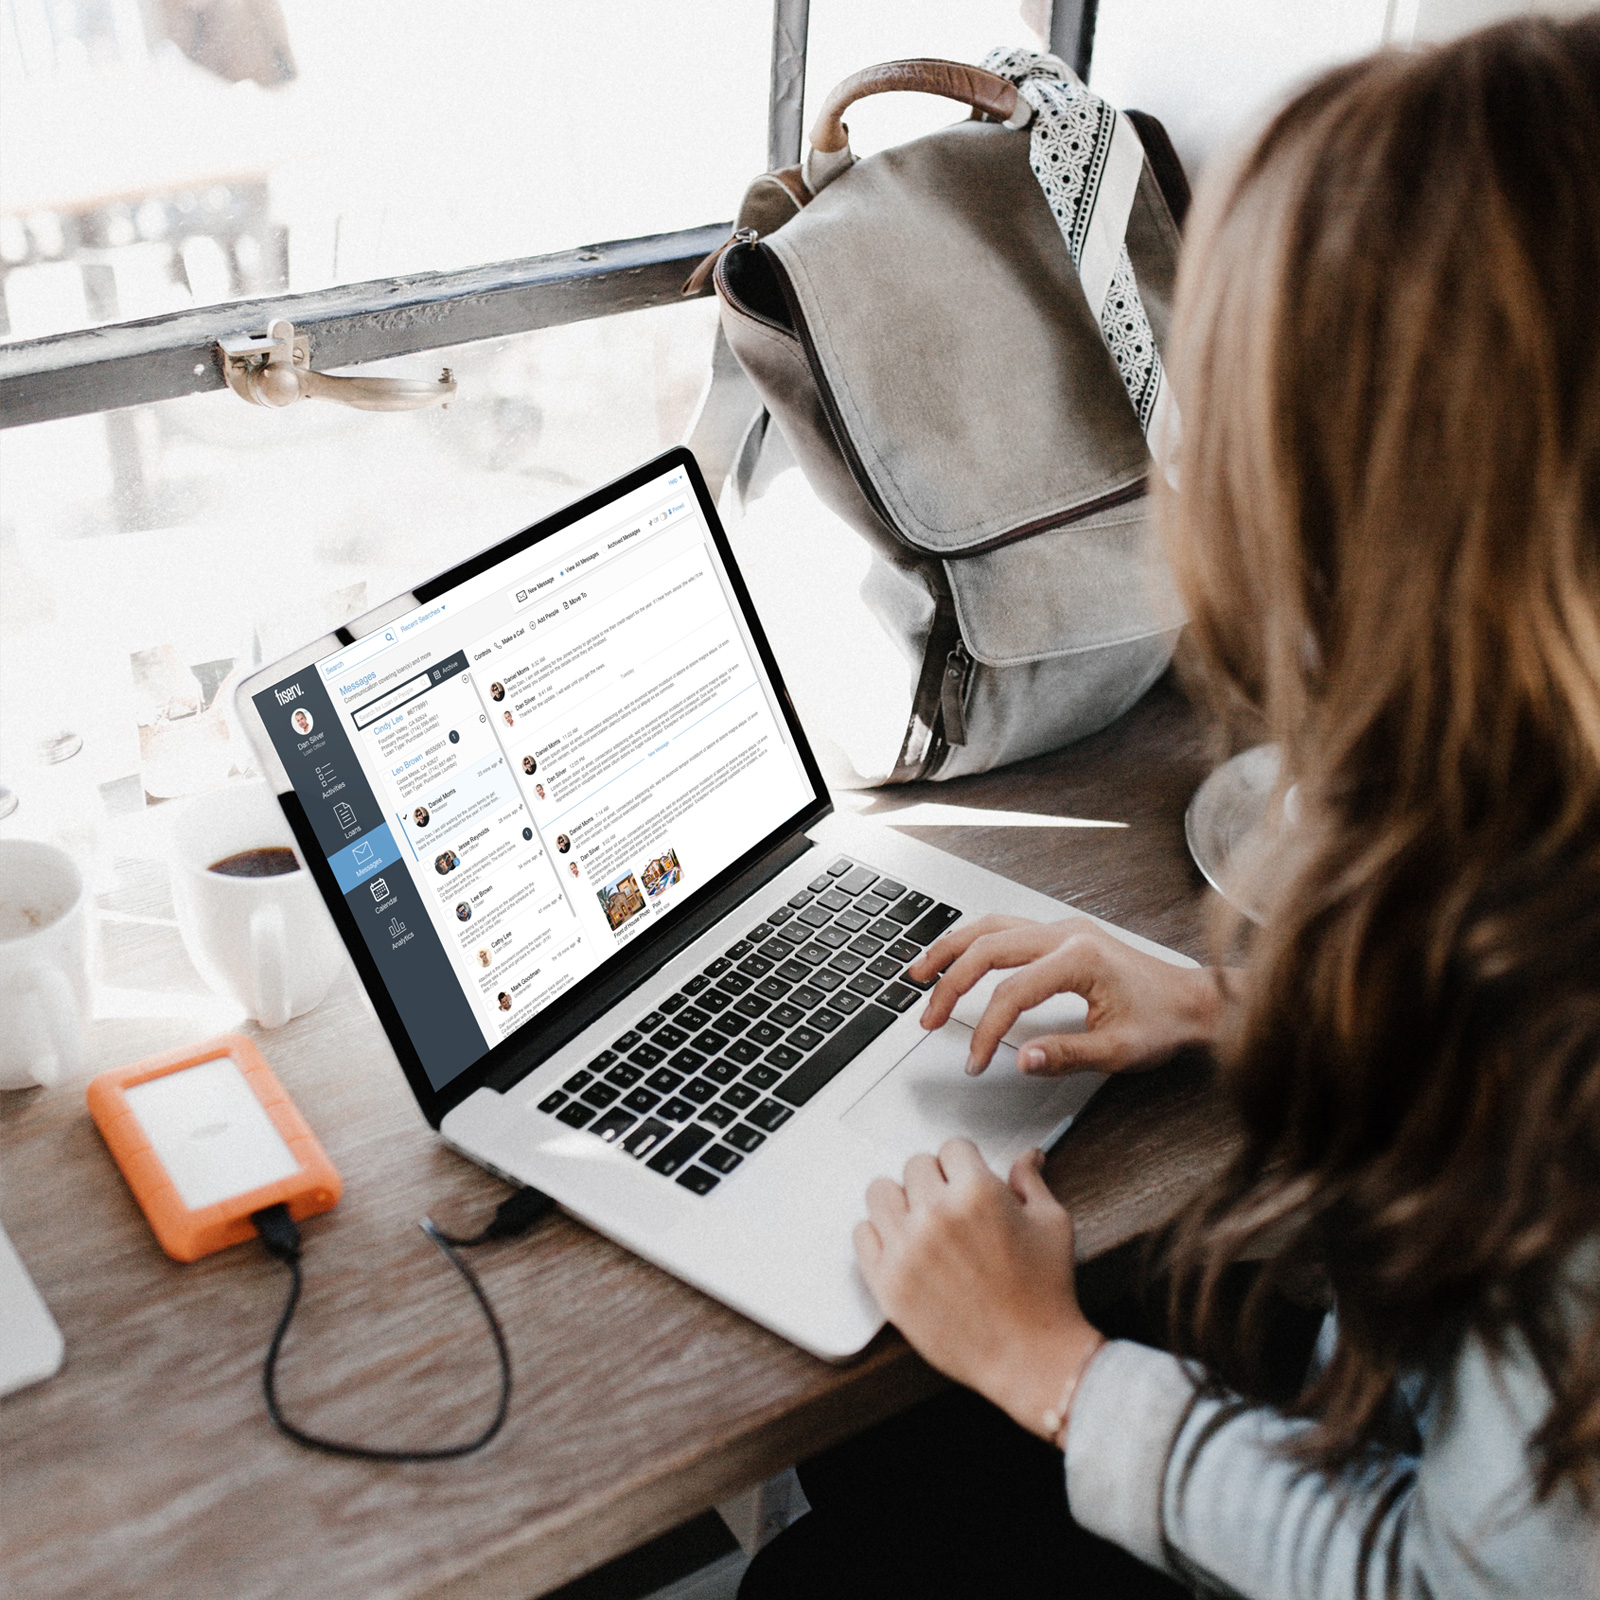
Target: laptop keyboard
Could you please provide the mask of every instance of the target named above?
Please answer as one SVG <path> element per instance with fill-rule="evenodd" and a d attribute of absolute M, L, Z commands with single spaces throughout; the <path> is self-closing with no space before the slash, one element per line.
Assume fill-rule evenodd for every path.
<path fill-rule="evenodd" d="M 539 1103 L 538 1109 L 619 1147 L 653 1171 L 703 1196 L 759 1151 L 804 1106 L 932 985 L 910 980 L 905 968 L 963 913 L 853 860 L 842 857 L 636 1023 Z"/>

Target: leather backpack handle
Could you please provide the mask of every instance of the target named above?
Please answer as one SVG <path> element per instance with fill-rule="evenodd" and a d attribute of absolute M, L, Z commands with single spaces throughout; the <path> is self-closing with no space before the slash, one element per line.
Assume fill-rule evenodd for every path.
<path fill-rule="evenodd" d="M 842 120 L 845 112 L 854 101 L 878 93 L 902 91 L 922 92 L 956 100 L 987 116 L 1008 122 L 1018 110 L 1018 91 L 1010 81 L 981 68 L 947 60 L 924 58 L 883 63 L 858 71 L 836 86 L 827 98 L 811 132 L 811 147 L 826 155 L 846 150 L 849 136 Z"/>

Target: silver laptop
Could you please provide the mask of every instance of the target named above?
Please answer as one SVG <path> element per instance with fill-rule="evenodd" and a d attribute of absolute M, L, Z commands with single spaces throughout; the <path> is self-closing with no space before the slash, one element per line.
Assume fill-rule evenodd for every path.
<path fill-rule="evenodd" d="M 823 1358 L 842 1359 L 861 1349 L 883 1321 L 855 1269 L 850 1236 L 869 1180 L 957 1133 L 971 1136 L 996 1169 L 1065 1130 L 1099 1083 L 1095 1077 L 1031 1080 L 1014 1071 L 1015 1048 L 1030 1035 L 1082 1024 L 1083 1004 L 1071 995 L 1027 1015 L 981 1079 L 963 1074 L 970 1029 L 993 986 L 980 986 L 946 1028 L 925 1034 L 906 964 L 963 916 L 991 911 L 1059 918 L 1059 903 L 874 824 L 835 814 L 694 459 L 679 448 L 250 678 L 237 696 L 242 718 L 427 1120 L 459 1152 L 513 1182 L 540 1187 L 588 1225 Z M 1127 941 L 1179 963 L 1185 959 L 1113 928 Z"/>

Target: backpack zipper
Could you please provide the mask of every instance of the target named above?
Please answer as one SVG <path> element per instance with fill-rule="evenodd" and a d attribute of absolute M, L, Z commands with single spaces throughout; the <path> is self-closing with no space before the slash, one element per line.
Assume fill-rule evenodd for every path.
<path fill-rule="evenodd" d="M 963 640 L 959 638 L 947 656 L 941 688 L 940 707 L 944 740 L 948 745 L 963 746 L 967 743 L 965 704 L 974 662 Z"/>

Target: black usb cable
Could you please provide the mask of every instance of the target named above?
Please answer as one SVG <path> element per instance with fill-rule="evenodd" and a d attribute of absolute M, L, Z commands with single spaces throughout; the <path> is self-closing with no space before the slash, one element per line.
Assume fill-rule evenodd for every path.
<path fill-rule="evenodd" d="M 283 1341 L 298 1305 L 303 1287 L 300 1232 L 284 1204 L 275 1204 L 251 1215 L 267 1252 L 286 1264 L 292 1274 L 288 1298 L 270 1341 L 263 1366 L 263 1387 L 268 1414 L 281 1432 L 301 1446 L 336 1456 L 395 1462 L 422 1462 L 454 1459 L 473 1453 L 490 1442 L 502 1428 L 508 1412 L 512 1385 L 510 1354 L 502 1327 L 476 1275 L 458 1251 L 500 1239 L 515 1237 L 527 1231 L 554 1207 L 553 1198 L 530 1186 L 517 1191 L 499 1206 L 490 1222 L 478 1233 L 467 1238 L 446 1234 L 427 1216 L 418 1224 L 463 1279 L 483 1312 L 496 1346 L 500 1371 L 499 1397 L 493 1417 L 482 1433 L 462 1444 L 415 1450 L 376 1448 L 331 1439 L 302 1430 L 282 1414 L 277 1391 L 277 1365 Z"/>

